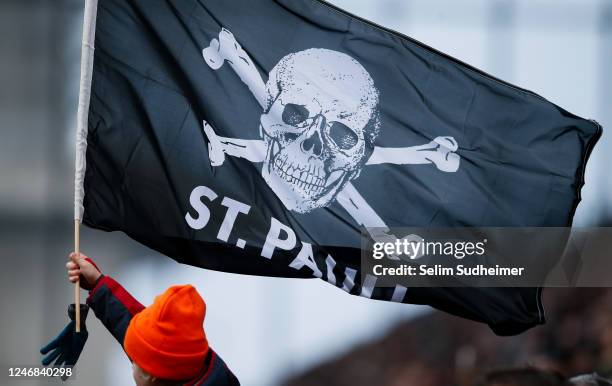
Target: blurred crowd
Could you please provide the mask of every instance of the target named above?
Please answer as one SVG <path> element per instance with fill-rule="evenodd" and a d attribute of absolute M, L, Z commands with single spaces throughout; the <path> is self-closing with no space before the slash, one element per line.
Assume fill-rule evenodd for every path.
<path fill-rule="evenodd" d="M 376 341 L 361 345 L 333 360 L 319 365 L 300 375 L 287 380 L 284 384 L 288 386 L 341 385 L 380 385 L 459 386 L 570 385 L 604 385 L 603 378 L 609 378 L 612 373 L 612 291 L 593 288 L 572 289 L 560 288 L 551 288 L 543 290 L 547 323 L 515 337 L 497 337 L 486 326 L 438 312 L 431 313 L 398 325 L 386 335 Z M 567 383 L 566 379 L 596 372 L 602 377 L 598 384 L 592 377 L 573 378 L 575 383 Z"/>

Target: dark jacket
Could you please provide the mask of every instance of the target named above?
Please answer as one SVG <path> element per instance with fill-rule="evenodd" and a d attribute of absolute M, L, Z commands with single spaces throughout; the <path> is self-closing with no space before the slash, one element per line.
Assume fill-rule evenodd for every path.
<path fill-rule="evenodd" d="M 117 282 L 113 279 L 107 276 L 102 276 L 91 291 L 87 299 L 87 303 L 94 313 L 123 347 L 124 338 L 127 328 L 132 317 L 144 309 L 145 307 L 133 297 Z M 205 360 L 202 372 L 193 380 L 185 384 L 185 386 L 230 386 L 239 385 L 239 381 L 229 369 L 222 359 L 210 348 L 209 352 Z"/>

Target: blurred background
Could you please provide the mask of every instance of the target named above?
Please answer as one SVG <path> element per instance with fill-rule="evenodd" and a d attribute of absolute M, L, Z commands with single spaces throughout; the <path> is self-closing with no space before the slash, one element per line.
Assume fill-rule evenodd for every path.
<path fill-rule="evenodd" d="M 561 370 L 568 375 L 595 370 L 612 371 L 612 297 L 607 290 L 545 290 L 549 324 L 514 338 L 497 338 L 485 327 L 421 307 L 372 301 L 351 296 L 318 280 L 286 280 L 229 275 L 180 265 L 118 234 L 82 229 L 82 251 L 94 257 L 103 270 L 121 281 L 143 304 L 150 304 L 154 296 L 173 283 L 194 283 L 209 305 L 206 326 L 210 342 L 245 385 L 470 385 L 474 376 L 492 367 L 533 364 Z M 72 300 L 72 287 L 66 280 L 64 263 L 73 246 L 73 141 L 77 102 L 83 3 L 79 0 L 0 0 L 0 255 L 4 261 L 0 274 L 0 343 L 0 364 L 4 373 L 7 367 L 39 364 L 38 348 L 63 327 L 66 321 L 65 307 Z M 612 179 L 608 175 L 612 161 L 612 142 L 604 129 L 612 127 L 612 0 L 331 0 L 335 4 L 351 12 L 408 35 L 512 83 L 534 91 L 575 114 L 599 121 L 605 131 L 589 162 L 583 198 L 574 222 L 576 226 L 612 226 Z M 92 315 L 89 319 L 90 340 L 81 358 L 75 385 L 132 385 L 131 366 L 119 346 Z M 45 384 L 51 381 L 11 381 L 10 384 Z M 4 374 L 1 383 L 9 384 Z"/>

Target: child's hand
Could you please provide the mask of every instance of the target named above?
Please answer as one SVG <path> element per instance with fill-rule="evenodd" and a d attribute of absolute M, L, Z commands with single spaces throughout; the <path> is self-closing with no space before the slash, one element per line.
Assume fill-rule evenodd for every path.
<path fill-rule="evenodd" d="M 95 263 L 88 257 L 82 254 L 78 255 L 74 252 L 69 255 L 69 260 L 66 265 L 69 281 L 75 284 L 79 279 L 81 288 L 88 290 L 91 290 L 102 275 Z"/>

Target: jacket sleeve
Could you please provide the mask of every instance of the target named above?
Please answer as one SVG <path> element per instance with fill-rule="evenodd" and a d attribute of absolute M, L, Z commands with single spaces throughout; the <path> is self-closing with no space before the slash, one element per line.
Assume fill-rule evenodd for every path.
<path fill-rule="evenodd" d="M 109 276 L 103 276 L 91 291 L 87 299 L 87 303 L 94 312 L 97 317 L 122 346 L 127 328 L 132 317 L 144 309 L 145 307 L 133 297 L 117 282 Z"/>

